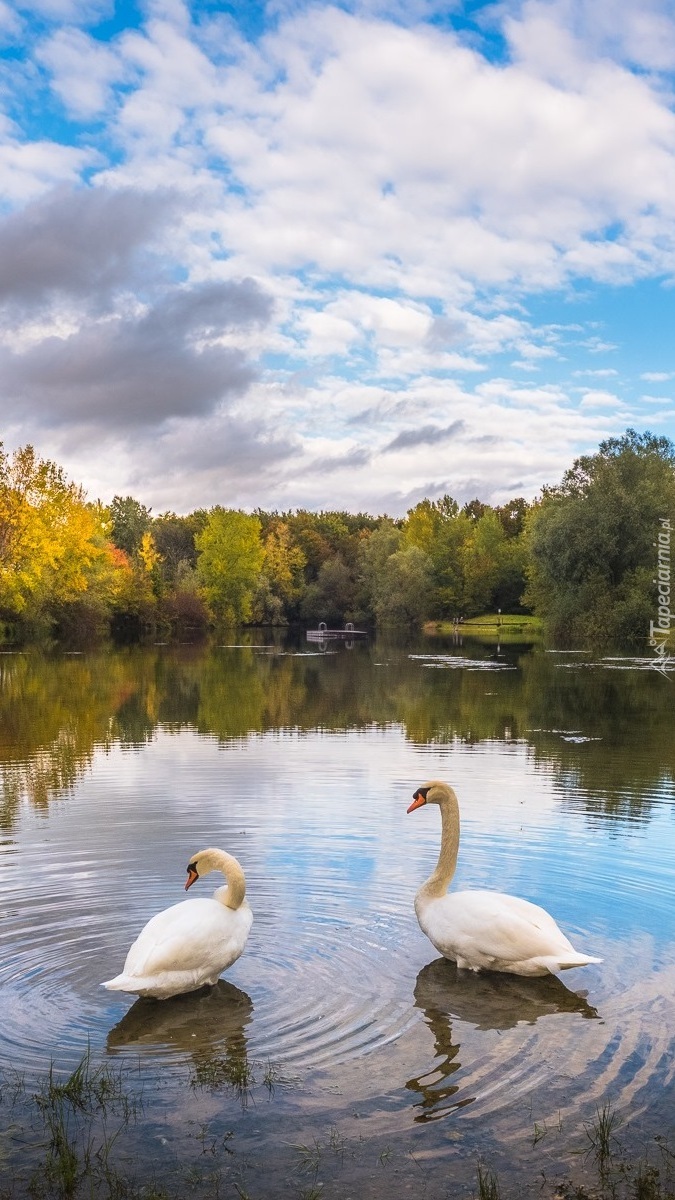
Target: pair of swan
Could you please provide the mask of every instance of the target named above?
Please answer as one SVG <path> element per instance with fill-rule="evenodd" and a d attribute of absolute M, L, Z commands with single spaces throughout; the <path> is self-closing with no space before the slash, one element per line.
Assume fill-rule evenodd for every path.
<path fill-rule="evenodd" d="M 415 909 L 421 929 L 443 956 L 456 962 L 459 968 L 504 972 L 522 976 L 543 976 L 602 960 L 576 951 L 546 910 L 523 899 L 485 889 L 451 893 L 447 890 L 455 871 L 459 845 L 459 809 L 455 791 L 443 782 L 433 781 L 415 791 L 408 813 L 431 802 L 440 806 L 442 822 L 441 850 L 436 868 L 415 896 Z M 217 869 L 226 876 L 227 885 L 216 890 L 212 898 L 181 902 L 157 914 L 147 924 L 129 950 L 122 973 L 102 985 L 108 988 L 156 998 L 165 998 L 215 984 L 221 973 L 239 958 L 244 949 L 253 918 L 245 894 L 245 875 L 236 857 L 211 847 L 196 854 L 188 864 L 186 890 L 199 878 Z"/>

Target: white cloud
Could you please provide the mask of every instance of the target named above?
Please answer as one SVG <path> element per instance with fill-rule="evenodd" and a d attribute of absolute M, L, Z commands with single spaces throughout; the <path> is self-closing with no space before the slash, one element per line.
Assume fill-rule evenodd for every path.
<path fill-rule="evenodd" d="M 386 288 L 396 280 L 412 292 L 414 278 L 441 295 L 459 278 L 494 283 L 522 279 L 535 286 L 551 286 L 571 272 L 616 279 L 641 274 L 650 260 L 670 264 L 673 250 L 663 233 L 675 210 L 675 119 L 658 91 L 620 66 L 586 58 L 554 21 L 554 9 L 544 18 L 533 9 L 508 27 L 520 61 L 493 67 L 451 33 L 426 28 L 404 29 L 326 7 L 286 21 L 242 62 L 217 67 L 183 29 L 155 19 L 143 34 L 130 32 L 118 46 L 126 69 L 137 75 L 137 86 L 122 100 L 118 126 L 136 170 L 148 170 L 147 155 L 168 154 L 185 172 L 207 164 L 198 143 L 230 170 L 249 195 L 245 204 L 226 205 L 214 219 L 225 243 L 244 269 L 272 270 L 310 265 Z M 575 66 L 545 79 L 538 54 L 543 41 Z"/>
<path fill-rule="evenodd" d="M 36 58 L 50 72 L 53 89 L 66 109 L 76 118 L 83 120 L 97 115 L 106 108 L 110 100 L 110 86 L 123 78 L 124 71 L 116 54 L 78 29 L 67 28 L 58 31 L 37 50 Z"/>
<path fill-rule="evenodd" d="M 616 396 L 611 393 L 602 391 L 589 391 L 584 394 L 580 401 L 581 408 L 601 408 L 616 409 L 623 402 Z"/>
<path fill-rule="evenodd" d="M 21 142 L 6 125 L 0 131 L 0 192 L 5 205 L 26 203 L 59 183 L 73 183 L 79 181 L 82 171 L 95 161 L 95 156 L 91 151 L 47 141 Z"/>
<path fill-rule="evenodd" d="M 21 21 L 16 11 L 8 4 L 4 0 L 0 0 L 0 35 L 4 38 L 12 39 L 19 36 L 21 29 Z"/>
<path fill-rule="evenodd" d="M 301 311 L 298 315 L 296 326 L 307 334 L 303 344 L 306 354 L 323 356 L 344 353 L 360 338 L 360 331 L 354 323 L 327 310 L 321 312 L 309 311 Z"/>
<path fill-rule="evenodd" d="M 574 370 L 571 374 L 575 377 L 581 377 L 606 378 L 618 376 L 619 372 L 614 368 L 603 368 L 599 369 L 582 369 Z"/>
<path fill-rule="evenodd" d="M 71 24 L 85 24 L 112 16 L 114 9 L 114 0 L 19 0 L 16 6 L 24 15 L 35 15 L 54 22 L 62 21 Z"/>

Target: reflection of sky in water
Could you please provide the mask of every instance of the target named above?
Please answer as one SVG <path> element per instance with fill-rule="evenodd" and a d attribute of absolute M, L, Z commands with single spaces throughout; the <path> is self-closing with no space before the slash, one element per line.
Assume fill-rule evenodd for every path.
<path fill-rule="evenodd" d="M 158 735 L 141 751 L 115 749 L 96 757 L 91 772 L 71 796 L 38 820 L 49 843 L 75 847 L 78 838 L 114 855 L 124 879 L 134 879 L 133 900 L 138 904 L 139 866 L 131 850 L 148 857 L 141 900 L 147 887 L 176 892 L 188 856 L 203 842 L 226 842 L 243 856 L 252 848 L 255 868 L 273 876 L 283 892 L 300 880 L 342 878 L 347 895 L 351 885 L 365 887 L 384 872 L 392 886 L 404 886 L 412 894 L 433 865 L 440 836 L 440 821 L 436 809 L 405 815 L 413 788 L 434 774 L 451 780 L 459 795 L 463 833 L 455 887 L 486 886 L 525 894 L 571 915 L 589 909 L 627 929 L 648 928 L 660 939 L 672 936 L 675 908 L 672 904 L 675 825 L 671 806 L 655 804 L 646 823 L 608 817 L 590 820 L 582 808 L 574 809 L 539 765 L 535 771 L 525 745 L 453 746 L 451 750 L 412 746 L 396 728 L 347 734 L 265 735 L 223 746 L 189 732 Z M 50 873 L 50 864 L 32 843 L 36 817 L 29 813 L 19 834 L 37 869 Z M 70 878 L 76 885 L 96 869 L 84 861 Z"/>
<path fill-rule="evenodd" d="M 405 814 L 413 788 L 435 774 L 453 780 L 462 810 L 462 840 L 455 887 L 488 887 L 521 894 L 550 908 L 562 924 L 607 937 L 646 930 L 661 944 L 675 934 L 675 907 L 672 903 L 675 829 L 671 806 L 654 807 L 646 824 L 607 818 L 591 820 L 557 791 L 552 778 L 533 764 L 525 745 L 454 746 L 450 751 L 410 745 L 399 728 L 345 734 L 257 736 L 225 746 L 192 733 L 162 734 L 140 752 L 114 749 L 99 757 L 73 796 L 53 808 L 42 832 L 52 849 L 46 859 L 43 842 L 33 843 L 34 819 L 29 816 L 18 840 L 25 843 L 21 860 L 46 878 L 80 847 L 89 848 L 68 871 L 69 888 L 88 895 L 102 886 L 115 894 L 115 905 L 136 921 L 180 897 L 187 857 L 203 844 L 224 844 L 246 863 L 251 899 L 262 890 L 264 902 L 277 895 L 276 920 L 303 907 L 306 916 L 338 916 L 337 907 L 377 912 L 377 901 L 411 907 L 415 890 L 433 867 L 440 837 L 440 816 L 434 808 Z"/>

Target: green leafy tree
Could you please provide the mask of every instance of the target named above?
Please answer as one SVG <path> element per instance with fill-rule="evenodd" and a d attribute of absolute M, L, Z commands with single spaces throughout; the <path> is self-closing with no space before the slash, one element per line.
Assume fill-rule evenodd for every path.
<path fill-rule="evenodd" d="M 526 531 L 529 554 L 527 600 L 556 636 L 570 639 L 589 638 L 602 643 L 635 641 L 646 638 L 656 605 L 656 539 L 661 519 L 675 519 L 675 449 L 669 439 L 628 429 L 624 436 L 602 442 L 596 454 L 578 458 L 557 487 L 545 489 L 540 502 L 529 512 Z"/>
<path fill-rule="evenodd" d="M 246 623 L 251 617 L 253 600 L 264 559 L 264 549 L 260 538 L 261 526 L 260 520 L 239 510 L 226 509 L 218 506 L 209 511 L 203 531 L 197 535 L 195 542 L 199 556 L 197 568 L 204 599 L 217 621 L 224 624 Z"/>
<path fill-rule="evenodd" d="M 178 574 L 186 566 L 195 569 L 197 561 L 197 550 L 195 544 L 195 536 L 202 531 L 208 516 L 204 510 L 198 510 L 186 516 L 179 516 L 171 512 L 165 512 L 152 521 L 151 530 L 157 549 L 161 556 L 161 569 L 165 584 L 172 585 L 176 583 Z"/>
<path fill-rule="evenodd" d="M 355 614 L 356 582 L 354 576 L 340 555 L 336 555 L 326 560 L 321 567 L 316 581 L 305 590 L 301 606 L 301 614 L 307 618 L 314 618 L 339 625 L 353 619 Z"/>
<path fill-rule="evenodd" d="M 469 616 L 488 611 L 506 558 L 506 536 L 497 515 L 487 506 L 483 506 L 483 513 L 474 520 L 474 527 L 462 548 L 462 557 L 464 580 L 464 612 Z"/>
<path fill-rule="evenodd" d="M 131 556 L 138 552 L 144 534 L 149 531 L 152 522 L 151 511 L 130 495 L 123 497 L 119 495 L 115 495 L 109 507 L 109 512 L 111 524 L 111 537 L 114 544 Z"/>
<path fill-rule="evenodd" d="M 495 511 L 507 537 L 511 538 L 518 537 L 524 532 L 526 516 L 530 506 L 523 497 L 517 497 L 500 506 L 495 507 Z"/>
<path fill-rule="evenodd" d="M 512 612 L 520 607 L 521 598 L 526 586 L 525 569 L 525 546 L 523 537 L 508 536 L 498 513 L 486 504 L 482 515 L 475 520 L 470 534 L 462 548 L 462 559 L 464 582 L 464 612 L 469 616 L 499 609 Z"/>
<path fill-rule="evenodd" d="M 374 605 L 377 622 L 382 625 L 395 625 L 412 627 L 420 624 L 429 616 L 432 600 L 433 566 L 429 556 L 417 546 L 409 546 L 389 556 L 386 560 L 374 596 Z"/>
<path fill-rule="evenodd" d="M 384 518 L 379 527 L 361 541 L 359 556 L 359 605 L 366 618 L 374 619 L 376 607 L 375 601 L 382 589 L 383 575 L 389 558 L 401 548 L 402 532 L 389 518 Z"/>
<path fill-rule="evenodd" d="M 405 547 L 415 546 L 426 554 L 431 563 L 432 577 L 428 600 L 428 615 L 436 617 L 455 616 L 463 611 L 464 601 L 463 546 L 472 533 L 474 520 L 464 512 L 460 512 L 457 503 L 447 495 L 436 501 L 424 500 L 408 512 L 403 531 Z"/>

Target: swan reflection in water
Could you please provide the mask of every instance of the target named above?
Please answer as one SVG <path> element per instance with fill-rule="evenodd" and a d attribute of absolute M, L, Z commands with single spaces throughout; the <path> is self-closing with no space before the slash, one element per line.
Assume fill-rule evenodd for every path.
<path fill-rule="evenodd" d="M 583 996 L 568 989 L 556 976 L 528 978 L 496 973 L 477 974 L 459 970 L 452 961 L 440 958 L 423 967 L 418 975 L 414 992 L 415 1006 L 423 1010 L 426 1023 L 432 1031 L 437 1062 L 432 1070 L 408 1081 L 406 1087 L 420 1096 L 415 1106 L 421 1110 L 414 1118 L 417 1122 L 437 1120 L 473 1102 L 477 1096 L 457 1096 L 461 1085 L 452 1078 L 461 1069 L 459 1040 L 453 1040 L 452 1018 L 479 1031 L 506 1031 L 522 1024 L 533 1025 L 541 1017 L 573 1012 L 585 1019 L 598 1018 L 598 1013 Z"/>
<path fill-rule="evenodd" d="M 222 978 L 214 986 L 160 1001 L 146 998 L 139 998 L 108 1034 L 106 1046 L 109 1053 L 119 1053 L 127 1049 L 156 1051 L 159 1056 L 169 1054 L 175 1059 L 189 1059 L 194 1069 L 194 1084 L 208 1086 L 230 1085 L 243 1094 L 252 1078 L 248 1062 L 246 1029 L 253 1016 L 253 1004 L 248 994 Z"/>

